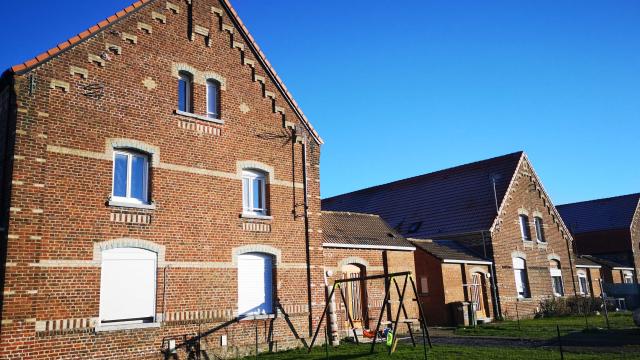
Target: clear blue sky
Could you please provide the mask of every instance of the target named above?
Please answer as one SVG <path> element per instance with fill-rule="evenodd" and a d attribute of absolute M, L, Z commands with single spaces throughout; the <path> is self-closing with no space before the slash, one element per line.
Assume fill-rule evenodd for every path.
<path fill-rule="evenodd" d="M 235 8 L 325 141 L 322 158 L 322 193 L 324 197 L 519 150 L 526 150 L 555 204 L 640 191 L 640 2 L 635 0 L 502 0 L 410 0 L 399 2 L 352 0 L 346 1 L 234 0 Z M 4 46 L 0 52 L 0 67 L 5 68 L 42 52 L 130 4 L 134 0 L 68 1 L 23 0 L 2 2 L 3 17 L 0 26 Z"/>

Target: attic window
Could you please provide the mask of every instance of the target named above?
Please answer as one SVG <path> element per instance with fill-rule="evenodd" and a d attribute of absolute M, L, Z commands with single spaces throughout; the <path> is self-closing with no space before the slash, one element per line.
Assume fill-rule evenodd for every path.
<path fill-rule="evenodd" d="M 422 221 L 418 222 L 415 222 L 411 224 L 408 230 L 408 233 L 417 233 L 420 228 L 422 224 Z"/>

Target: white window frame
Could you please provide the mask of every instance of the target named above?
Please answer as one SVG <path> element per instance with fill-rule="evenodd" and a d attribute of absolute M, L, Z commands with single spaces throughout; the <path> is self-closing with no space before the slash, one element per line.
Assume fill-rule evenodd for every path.
<path fill-rule="evenodd" d="M 559 297 L 565 296 L 564 295 L 564 285 L 560 263 L 554 260 L 555 261 L 552 261 L 554 267 L 550 267 L 550 274 L 552 282 L 552 290 L 554 294 L 554 296 Z M 560 293 L 556 291 L 555 282 L 554 283 L 555 278 L 559 278 L 560 280 L 561 291 Z"/>
<path fill-rule="evenodd" d="M 149 205 L 149 155 L 139 152 L 117 149 L 113 151 L 112 180 L 112 193 L 111 200 L 115 202 L 132 204 L 145 205 Z M 144 159 L 143 188 L 144 199 L 131 198 L 131 191 L 132 161 L 133 157 L 140 157 Z M 115 195 L 116 165 L 116 159 L 117 155 L 123 155 L 127 156 L 127 168 L 126 191 L 126 196 L 124 197 Z"/>
<path fill-rule="evenodd" d="M 525 241 L 532 241 L 531 232 L 531 230 L 529 224 L 529 218 L 527 215 L 521 214 L 519 216 L 519 220 L 522 239 Z M 528 229 L 529 238 L 527 239 L 526 235 L 527 233 L 526 229 Z"/>
<path fill-rule="evenodd" d="M 535 216 L 534 219 L 534 223 L 536 231 L 536 238 L 538 242 L 542 243 L 546 243 L 546 239 L 544 237 L 543 220 L 540 216 Z"/>
<path fill-rule="evenodd" d="M 632 284 L 634 283 L 633 278 L 633 273 L 630 271 L 623 271 L 622 276 L 623 274 L 623 283 L 626 284 Z M 627 281 L 628 280 L 630 281 Z"/>
<path fill-rule="evenodd" d="M 268 208 L 266 202 L 267 174 L 261 171 L 255 170 L 243 170 L 242 175 L 243 214 L 247 215 L 262 216 L 267 216 Z M 261 181 L 261 201 L 264 208 L 256 208 L 253 202 L 254 196 L 254 181 Z"/>
<path fill-rule="evenodd" d="M 206 108 L 207 118 L 218 119 L 220 118 L 220 112 L 221 106 L 220 102 L 221 94 L 220 95 L 221 86 L 220 82 L 214 79 L 208 79 L 206 83 L 206 103 L 207 101 Z M 215 87 L 217 95 L 217 108 L 215 109 L 215 113 L 211 112 L 210 105 L 211 105 L 209 100 L 210 96 L 211 87 Z"/>
<path fill-rule="evenodd" d="M 179 109 L 179 111 L 183 111 L 187 113 L 193 113 L 194 109 L 192 100 L 193 84 L 193 74 L 185 71 L 180 71 L 178 75 L 179 81 L 185 81 L 186 85 L 185 100 L 185 109 Z M 180 105 L 178 102 L 178 109 Z M 178 95 L 179 98 L 179 92 Z"/>
<path fill-rule="evenodd" d="M 529 286 L 528 273 L 526 267 L 526 260 L 523 258 L 517 258 L 513 258 L 513 266 L 517 297 L 521 299 L 531 298 L 531 294 Z"/>
<path fill-rule="evenodd" d="M 589 283 L 588 278 L 585 272 L 578 272 L 578 283 L 579 293 L 582 295 L 588 295 L 590 294 Z M 585 288 L 582 287 L 583 283 L 582 282 L 584 279 L 584 284 Z"/>
<path fill-rule="evenodd" d="M 157 274 L 157 264 L 158 262 L 157 253 L 146 249 L 132 247 L 130 248 L 118 248 L 103 250 L 102 255 L 100 286 L 99 323 L 102 326 L 134 325 L 137 324 L 152 323 L 156 323 L 156 310 L 157 304 L 156 300 Z M 105 304 L 113 294 L 108 294 L 106 289 L 112 290 L 106 282 L 108 277 L 105 274 L 105 263 L 110 261 L 114 262 L 123 261 L 131 257 L 136 257 L 136 252 L 140 260 L 145 261 L 153 261 L 153 270 L 152 283 L 149 287 L 153 294 L 146 294 L 152 299 L 148 312 L 136 317 L 126 319 L 104 320 L 109 317 L 109 312 Z M 118 250 L 132 250 L 132 254 L 111 253 Z M 127 295 L 117 294 L 114 296 L 119 298 Z M 143 320 L 148 318 L 150 321 Z"/>

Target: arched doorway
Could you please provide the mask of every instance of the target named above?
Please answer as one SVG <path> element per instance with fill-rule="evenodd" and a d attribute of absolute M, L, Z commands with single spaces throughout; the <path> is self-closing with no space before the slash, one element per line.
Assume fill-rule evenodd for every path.
<path fill-rule="evenodd" d="M 486 277 L 484 273 L 476 272 L 472 274 L 471 301 L 475 306 L 476 314 L 476 319 L 486 319 L 490 317 L 488 300 L 486 284 Z"/>
<path fill-rule="evenodd" d="M 348 319 L 347 314 L 351 317 L 353 324 L 356 329 L 368 328 L 368 307 L 366 281 L 360 280 L 345 283 L 342 289 L 346 303 L 344 319 L 345 328 L 350 328 L 351 326 Z M 343 279 L 354 279 L 364 277 L 366 276 L 366 267 L 359 264 L 349 264 L 342 266 L 341 271 L 343 275 Z"/>

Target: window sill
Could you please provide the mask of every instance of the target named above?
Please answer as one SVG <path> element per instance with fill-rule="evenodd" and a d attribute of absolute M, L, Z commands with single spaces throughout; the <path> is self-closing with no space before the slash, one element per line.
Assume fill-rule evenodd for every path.
<path fill-rule="evenodd" d="M 181 116 L 192 118 L 204 121 L 210 122 L 221 125 L 225 123 L 224 120 L 212 118 L 205 116 L 187 112 L 182 111 L 178 110 L 174 110 L 174 114 Z"/>
<path fill-rule="evenodd" d="M 260 320 L 273 319 L 277 316 L 274 314 L 267 314 L 263 315 L 251 315 L 241 316 L 239 317 L 239 321 L 251 321 Z"/>
<path fill-rule="evenodd" d="M 248 219 L 267 220 L 273 220 L 273 216 L 261 215 L 245 213 L 243 213 L 239 216 L 242 218 Z"/>
<path fill-rule="evenodd" d="M 95 327 L 95 333 L 102 332 L 119 331 L 128 330 L 143 329 L 156 328 L 160 328 L 161 324 L 157 322 L 152 323 L 125 324 L 99 325 Z"/>
<path fill-rule="evenodd" d="M 110 200 L 109 199 L 108 206 L 113 207 L 121 207 L 139 209 L 154 210 L 157 208 L 156 207 L 155 203 L 147 204 L 140 204 L 130 203 L 119 201 L 114 201 Z"/>

